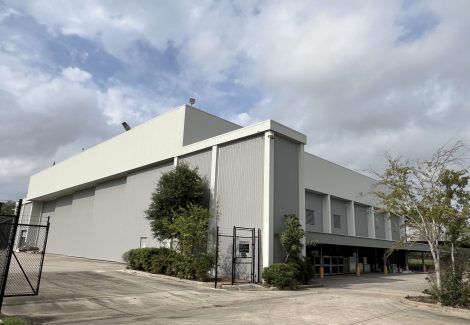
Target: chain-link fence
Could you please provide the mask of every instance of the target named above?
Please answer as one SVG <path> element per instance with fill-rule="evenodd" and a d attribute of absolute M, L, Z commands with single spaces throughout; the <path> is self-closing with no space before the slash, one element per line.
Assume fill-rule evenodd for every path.
<path fill-rule="evenodd" d="M 15 229 L 17 225 L 18 220 L 18 216 L 4 215 L 0 215 L 0 270 L 1 274 L 0 285 L 0 309 L 2 304 L 5 291 L 8 272 L 10 262 L 14 243 Z"/>
<path fill-rule="evenodd" d="M 218 282 L 227 282 L 232 284 L 239 283 L 256 283 L 260 281 L 260 267 L 261 245 L 260 246 L 261 233 L 260 229 L 239 227 L 227 228 L 221 228 L 217 227 L 216 254 L 216 276 L 215 287 Z"/>
<path fill-rule="evenodd" d="M 45 252 L 49 227 L 49 218 L 41 223 L 35 224 L 18 224 L 16 234 L 14 250 L 11 259 L 7 283 L 5 293 L 5 297 L 14 296 L 19 296 L 36 295 L 38 294 Z"/>

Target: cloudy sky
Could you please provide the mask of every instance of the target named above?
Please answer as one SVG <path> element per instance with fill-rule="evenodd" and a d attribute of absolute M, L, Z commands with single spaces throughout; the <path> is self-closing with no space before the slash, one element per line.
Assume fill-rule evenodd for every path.
<path fill-rule="evenodd" d="M 383 153 L 388 152 L 424 157 L 447 141 L 470 139 L 470 1 L 272 1 L 58 1 L 54 0 L 18 1 L 0 0 L 0 196 L 0 200 L 21 198 L 25 195 L 30 175 L 122 131 L 121 121 L 136 125 L 195 97 L 200 108 L 243 125 L 270 118 L 308 134 L 308 152 L 360 171 L 383 168 Z"/>

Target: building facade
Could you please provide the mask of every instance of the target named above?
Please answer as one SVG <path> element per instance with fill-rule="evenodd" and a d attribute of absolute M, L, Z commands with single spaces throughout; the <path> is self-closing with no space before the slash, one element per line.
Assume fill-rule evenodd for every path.
<path fill-rule="evenodd" d="M 183 162 L 198 168 L 201 175 L 207 179 L 211 190 L 211 208 L 217 217 L 215 224 L 221 229 L 230 229 L 234 226 L 261 228 L 261 264 L 266 266 L 284 259 L 279 237 L 283 229 L 284 214 L 297 214 L 307 233 L 307 241 L 313 240 L 318 244 L 304 252 L 318 265 L 325 265 L 329 274 L 350 272 L 355 263 L 360 263 L 364 271 L 380 271 L 384 251 L 404 235 L 403 219 L 378 210 L 370 191 L 375 181 L 368 177 L 305 152 L 306 136 L 270 119 L 244 128 L 190 106 L 184 105 L 97 145 L 32 176 L 22 214 L 23 222 L 35 222 L 50 216 L 51 224 L 47 250 L 52 253 L 121 262 L 123 253 L 132 248 L 158 245 L 151 235 L 149 224 L 144 215 L 161 174 L 172 169 L 176 164 Z M 427 245 L 406 243 L 401 250 L 427 251 Z M 393 262 L 404 265 L 403 255 L 397 254 Z"/>

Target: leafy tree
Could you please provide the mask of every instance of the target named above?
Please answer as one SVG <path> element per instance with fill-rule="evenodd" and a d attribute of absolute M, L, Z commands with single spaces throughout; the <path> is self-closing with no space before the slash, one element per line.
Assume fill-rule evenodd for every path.
<path fill-rule="evenodd" d="M 209 209 L 196 205 L 191 204 L 188 209 L 189 215 L 183 214 L 176 215 L 173 220 L 173 222 L 169 227 L 174 236 L 178 241 L 178 251 L 185 256 L 192 256 L 201 253 L 207 248 L 209 229 L 209 223 L 211 216 Z"/>
<path fill-rule="evenodd" d="M 163 173 L 152 196 L 150 206 L 146 212 L 146 217 L 150 222 L 152 231 L 155 237 L 160 240 L 170 239 L 174 239 L 174 234 L 172 226 L 175 214 L 180 216 L 184 215 L 189 216 L 190 205 L 195 205 L 208 206 L 208 189 L 207 182 L 199 176 L 197 168 L 191 168 L 186 164 L 180 164 L 170 171 Z"/>
<path fill-rule="evenodd" d="M 462 244 L 470 242 L 470 227 L 469 223 L 470 213 L 470 192 L 466 191 L 470 177 L 466 174 L 466 170 L 446 170 L 440 177 L 439 181 L 445 188 L 445 194 L 443 198 L 443 203 L 446 207 L 446 223 L 445 242 L 450 246 L 452 270 L 455 272 L 455 259 L 456 251 Z"/>
<path fill-rule="evenodd" d="M 5 202 L 0 202 L 0 214 L 2 214 L 13 215 L 15 211 L 16 203 L 13 201 L 10 200 Z"/>
<path fill-rule="evenodd" d="M 429 160 L 405 160 L 386 155 L 388 166 L 383 174 L 376 173 L 379 179 L 376 189 L 375 194 L 387 210 L 394 214 L 406 216 L 406 226 L 411 230 L 407 232 L 407 239 L 412 241 L 425 240 L 429 245 L 435 268 L 437 289 L 441 291 L 441 242 L 447 239 L 454 244 L 461 239 L 468 228 L 469 204 L 469 197 L 466 188 L 468 181 L 467 171 L 463 169 L 454 169 L 462 166 L 463 159 L 460 152 L 467 147 L 463 143 L 458 142 L 450 146 L 440 148 Z"/>
<path fill-rule="evenodd" d="M 294 214 L 285 215 L 285 224 L 286 228 L 281 235 L 281 243 L 284 251 L 285 259 L 286 264 L 291 258 L 298 258 L 301 252 L 303 247 L 302 240 L 306 235 L 306 231 L 302 227 L 297 216 Z"/>

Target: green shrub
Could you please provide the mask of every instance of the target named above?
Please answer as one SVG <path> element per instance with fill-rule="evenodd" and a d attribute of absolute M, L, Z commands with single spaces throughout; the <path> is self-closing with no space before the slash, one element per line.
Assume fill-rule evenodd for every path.
<path fill-rule="evenodd" d="M 263 269 L 263 280 L 267 285 L 276 287 L 280 289 L 287 287 L 292 289 L 296 289 L 298 285 L 296 278 L 296 270 L 291 264 L 281 263 L 275 263 Z"/>
<path fill-rule="evenodd" d="M 129 268 L 157 274 L 164 274 L 172 276 L 176 276 L 187 279 L 196 279 L 202 281 L 207 280 L 209 271 L 214 265 L 214 255 L 211 253 L 204 253 L 193 256 L 186 256 L 168 248 L 163 247 L 159 248 L 147 248 L 133 249 L 124 254 L 126 257 Z"/>
<path fill-rule="evenodd" d="M 428 277 L 430 287 L 424 290 L 423 293 L 430 295 L 431 297 L 445 306 L 464 306 L 470 302 L 470 276 L 466 279 L 464 268 L 460 265 L 456 265 L 455 271 L 452 271 L 449 266 L 444 267 L 441 273 L 441 290 L 438 289 L 435 274 Z"/>
<path fill-rule="evenodd" d="M 167 248 L 139 248 L 137 249 L 133 249 L 127 252 L 128 266 L 132 269 L 145 271 L 150 272 L 153 257 L 161 254 L 162 250 L 167 250 Z"/>
<path fill-rule="evenodd" d="M 214 258 L 215 258 L 214 254 L 210 253 L 203 253 L 205 254 L 201 254 L 195 258 L 194 263 L 195 274 L 194 274 L 196 279 L 202 281 L 206 281 L 208 278 L 208 273 L 213 266 L 214 268 Z"/>
<path fill-rule="evenodd" d="M 308 284 L 310 280 L 314 277 L 314 268 L 310 261 L 308 259 L 302 258 L 303 259 L 299 259 L 291 260 L 288 264 L 292 266 L 295 272 L 295 277 L 298 283 L 301 284 Z"/>
<path fill-rule="evenodd" d="M 158 249 L 158 254 L 150 256 L 150 266 L 148 271 L 151 273 L 160 274 L 174 275 L 174 265 L 178 254 L 174 251 L 168 248 L 163 247 Z"/>
<path fill-rule="evenodd" d="M 470 284 L 466 281 L 465 281 L 463 272 L 460 268 L 456 268 L 454 272 L 450 271 L 443 273 L 441 284 L 440 301 L 444 306 L 463 306 L 470 301 Z"/>

